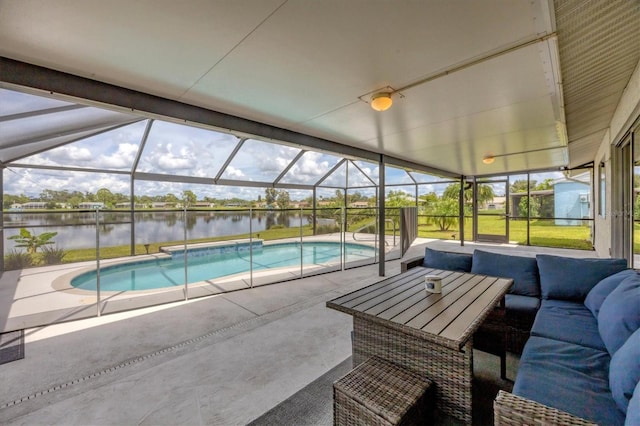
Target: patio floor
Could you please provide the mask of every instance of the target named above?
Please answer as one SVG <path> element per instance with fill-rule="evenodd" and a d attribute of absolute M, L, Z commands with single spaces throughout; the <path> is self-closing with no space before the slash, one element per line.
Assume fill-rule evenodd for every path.
<path fill-rule="evenodd" d="M 350 339 L 351 317 L 325 307 L 326 301 L 380 280 L 377 264 L 364 267 L 213 296 L 26 330 L 26 358 L 0 366 L 0 423 L 4 425 L 27 424 L 121 425 L 126 424 L 196 424 L 239 425 L 251 422 L 349 357 L 351 349 Z M 580 257 L 596 257 L 592 252 L 509 246 L 491 246 L 492 250 L 525 255 L 542 252 Z M 423 254 L 425 245 L 455 251 L 471 251 L 480 245 L 470 244 L 461 247 L 454 242 L 419 240 L 405 257 Z M 386 264 L 387 277 L 400 272 L 400 261 L 391 261 Z M 39 279 L 48 280 L 44 273 Z"/>

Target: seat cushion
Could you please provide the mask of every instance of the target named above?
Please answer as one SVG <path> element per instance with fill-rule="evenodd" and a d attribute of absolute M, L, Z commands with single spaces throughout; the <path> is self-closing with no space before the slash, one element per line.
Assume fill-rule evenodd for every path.
<path fill-rule="evenodd" d="M 632 269 L 627 269 L 605 278 L 596 284 L 589 292 L 584 302 L 585 306 L 591 311 L 593 315 L 597 318 L 601 306 L 605 299 L 624 279 L 638 273 Z"/>
<path fill-rule="evenodd" d="M 472 255 L 465 253 L 457 253 L 442 251 L 426 248 L 423 266 L 433 268 L 453 271 L 462 272 L 470 272 L 472 265 Z"/>
<path fill-rule="evenodd" d="M 584 301 L 588 293 L 598 282 L 627 268 L 627 261 L 622 259 L 577 258 L 538 254 L 536 256 L 540 277 L 542 299 L 552 299 Z"/>
<path fill-rule="evenodd" d="M 629 402 L 632 397 L 635 388 L 640 379 L 640 329 L 634 332 L 617 352 L 612 356 L 609 373 L 609 382 L 613 397 L 620 409 L 626 413 Z"/>
<path fill-rule="evenodd" d="M 636 274 L 626 278 L 607 296 L 602 305 L 598 317 L 598 326 L 600 335 L 606 346 L 612 356 L 624 343 L 640 326 L 640 275 Z"/>
<path fill-rule="evenodd" d="M 514 294 L 507 294 L 505 297 L 506 314 L 508 321 L 513 319 L 518 323 L 529 324 L 529 327 L 533 322 L 540 306 L 540 299 L 536 297 L 518 295 Z"/>
<path fill-rule="evenodd" d="M 513 390 L 514 394 L 567 412 L 603 425 L 622 425 L 626 417 L 618 408 L 609 389 L 608 373 L 610 358 L 608 352 L 538 336 L 532 336 L 528 341 L 522 354 Z"/>
<path fill-rule="evenodd" d="M 535 258 L 493 253 L 480 250 L 475 250 L 473 254 L 473 258 L 471 271 L 472 273 L 513 279 L 513 284 L 508 293 L 526 296 L 539 297 L 540 293 L 539 279 L 537 263 Z"/>
<path fill-rule="evenodd" d="M 589 347 L 603 351 L 608 350 L 599 333 L 598 324 L 597 320 L 592 314 L 582 303 L 569 301 L 557 300 L 542 300 L 540 309 L 535 319 L 531 332 L 532 336 L 539 336 L 567 342 Z"/>

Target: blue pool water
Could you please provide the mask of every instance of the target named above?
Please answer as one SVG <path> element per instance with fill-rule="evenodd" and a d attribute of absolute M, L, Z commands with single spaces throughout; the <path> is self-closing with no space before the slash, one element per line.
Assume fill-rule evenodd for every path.
<path fill-rule="evenodd" d="M 178 252 L 171 257 L 107 266 L 100 269 L 100 291 L 116 291 L 145 290 L 179 286 L 184 286 L 184 261 L 183 252 Z M 187 256 L 188 272 L 187 279 L 189 283 L 198 282 L 244 272 L 249 272 L 251 259 L 248 245 L 239 247 L 231 245 L 231 250 L 217 249 L 212 252 L 199 250 Z M 300 265 L 301 243 L 285 243 L 262 246 L 253 245 L 253 271 Z M 339 261 L 341 255 L 340 242 L 304 242 L 302 249 L 302 259 L 305 266 Z M 373 258 L 375 251 L 373 247 L 358 244 L 346 243 L 345 248 L 346 261 L 349 262 Z M 96 271 L 90 271 L 71 279 L 71 285 L 76 288 L 88 290 L 96 290 Z"/>

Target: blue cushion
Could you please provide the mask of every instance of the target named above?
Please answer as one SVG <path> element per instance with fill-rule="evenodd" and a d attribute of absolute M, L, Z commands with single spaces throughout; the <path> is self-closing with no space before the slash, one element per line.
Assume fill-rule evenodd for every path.
<path fill-rule="evenodd" d="M 621 410 L 626 414 L 629 402 L 634 392 L 635 387 L 640 380 L 640 329 L 634 332 L 627 340 L 621 348 L 612 356 L 609 373 L 609 382 L 612 394 L 614 399 Z"/>
<path fill-rule="evenodd" d="M 591 311 L 593 315 L 597 318 L 601 306 L 605 299 L 623 280 L 629 276 L 636 274 L 636 272 L 632 269 L 627 269 L 603 279 L 590 290 L 584 302 L 585 306 Z"/>
<path fill-rule="evenodd" d="M 527 296 L 540 297 L 538 268 L 535 258 L 527 257 L 515 256 L 475 250 L 473 254 L 473 258 L 471 272 L 477 274 L 508 278 L 512 278 L 514 281 L 509 293 Z"/>
<path fill-rule="evenodd" d="M 423 266 L 433 268 L 453 271 L 462 272 L 470 272 L 472 264 L 472 255 L 465 253 L 456 253 L 434 250 L 435 249 L 426 248 Z"/>
<path fill-rule="evenodd" d="M 633 395 L 631 399 L 627 410 L 627 414 L 625 422 L 625 426 L 635 426 L 640 425 L 640 381 L 636 386 Z"/>
<path fill-rule="evenodd" d="M 507 294 L 505 297 L 505 304 L 507 315 L 522 316 L 534 318 L 536 315 L 540 306 L 540 299 L 536 297 L 518 295 L 514 294 Z"/>
<path fill-rule="evenodd" d="M 599 333 L 597 320 L 586 307 L 582 303 L 569 301 L 557 300 L 542 300 L 541 306 L 531 330 L 531 335 L 544 337 L 572 343 L 597 349 L 603 351 L 607 350 L 605 345 Z"/>
<path fill-rule="evenodd" d="M 531 336 L 526 344 L 522 355 L 513 389 L 514 394 L 527 398 L 603 425 L 620 425 L 624 423 L 624 415 L 618 408 L 612 396 L 609 386 L 608 373 L 610 358 L 608 352 L 537 336 Z"/>
<path fill-rule="evenodd" d="M 575 300 L 583 302 L 590 290 L 603 279 L 627 268 L 627 261 L 623 259 L 575 258 L 538 254 L 536 258 L 540 275 L 541 290 L 543 299 Z"/>
<path fill-rule="evenodd" d="M 640 327 L 640 275 L 636 274 L 626 278 L 610 293 L 602 304 L 598 317 L 598 325 L 600 334 L 610 354 L 614 354 L 624 343 L 629 337 L 633 333 Z"/>

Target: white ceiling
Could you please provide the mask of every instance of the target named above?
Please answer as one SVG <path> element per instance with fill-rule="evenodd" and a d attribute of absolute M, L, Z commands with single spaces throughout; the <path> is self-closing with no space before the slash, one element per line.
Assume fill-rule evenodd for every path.
<path fill-rule="evenodd" d="M 0 0 L 0 56 L 11 58 L 226 113 L 461 174 L 476 175 L 568 166 L 569 158 L 553 5 L 548 0 L 476 0 L 472 1 L 414 0 L 237 0 L 82 0 Z M 371 93 L 388 86 L 399 91 L 390 110 L 381 113 L 372 110 L 367 103 Z M 487 153 L 499 156 L 491 166 L 481 163 Z"/>

